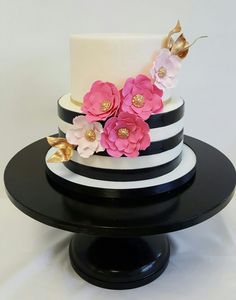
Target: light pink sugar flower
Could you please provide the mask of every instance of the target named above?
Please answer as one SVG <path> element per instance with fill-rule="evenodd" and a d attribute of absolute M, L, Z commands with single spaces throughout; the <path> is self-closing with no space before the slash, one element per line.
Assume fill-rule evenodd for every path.
<path fill-rule="evenodd" d="M 153 66 L 150 72 L 155 84 L 158 88 L 163 90 L 172 88 L 176 86 L 176 77 L 181 66 L 181 59 L 176 55 L 172 55 L 170 51 L 166 48 L 163 48 L 156 59 L 153 64 Z"/>
<path fill-rule="evenodd" d="M 160 111 L 163 107 L 162 96 L 164 92 L 151 83 L 151 79 L 144 75 L 140 74 L 135 78 L 131 78 L 127 79 L 121 93 L 123 98 L 122 101 L 121 111 L 131 113 L 129 114 L 134 114 L 138 115 L 144 120 L 148 119 L 152 113 L 156 113 Z"/>
<path fill-rule="evenodd" d="M 66 138 L 69 143 L 77 146 L 77 150 L 80 156 L 84 158 L 87 158 L 94 154 L 94 152 L 98 152 L 104 150 L 100 143 L 101 135 L 101 134 L 103 130 L 102 125 L 98 122 L 89 123 L 86 119 L 86 117 L 84 116 L 78 116 L 73 119 L 73 124 L 72 128 L 67 131 L 66 134 Z"/>
<path fill-rule="evenodd" d="M 84 96 L 84 100 L 82 110 L 86 115 L 87 120 L 90 122 L 102 120 L 106 120 L 107 118 L 116 114 L 120 106 L 121 99 L 120 98 L 120 94 L 118 90 L 114 84 L 108 82 L 96 81 L 92 85 L 90 91 Z"/>
<path fill-rule="evenodd" d="M 122 112 L 116 117 L 112 117 L 106 121 L 103 132 L 101 136 L 101 142 L 102 146 L 106 149 L 109 155 L 116 157 L 120 157 L 124 155 L 128 157 L 137 157 L 140 150 L 145 150 L 150 144 L 149 127 L 147 123 L 143 119 L 138 116 L 134 114 L 130 114 L 126 112 Z"/>

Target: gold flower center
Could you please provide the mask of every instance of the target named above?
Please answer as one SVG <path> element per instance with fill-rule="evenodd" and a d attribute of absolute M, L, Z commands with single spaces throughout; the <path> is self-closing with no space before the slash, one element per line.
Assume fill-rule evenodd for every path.
<path fill-rule="evenodd" d="M 117 132 L 117 134 L 119 138 L 123 138 L 124 139 L 129 137 L 129 130 L 126 128 L 119 128 Z"/>
<path fill-rule="evenodd" d="M 96 140 L 96 135 L 94 130 L 92 129 L 88 129 L 85 133 L 85 137 L 88 141 L 93 142 Z"/>
<path fill-rule="evenodd" d="M 135 107 L 140 108 L 144 106 L 145 100 L 143 95 L 138 94 L 136 95 L 132 98 L 132 103 Z"/>
<path fill-rule="evenodd" d="M 161 66 L 157 73 L 158 77 L 160 78 L 164 78 L 165 77 L 167 72 L 166 68 L 162 67 Z"/>
<path fill-rule="evenodd" d="M 110 101 L 105 99 L 105 100 L 102 101 L 100 105 L 101 111 L 105 112 L 109 110 L 111 106 L 111 102 Z"/>

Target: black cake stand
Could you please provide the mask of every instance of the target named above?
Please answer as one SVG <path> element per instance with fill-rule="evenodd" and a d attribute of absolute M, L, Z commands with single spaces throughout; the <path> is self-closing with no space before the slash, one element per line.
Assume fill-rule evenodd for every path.
<path fill-rule="evenodd" d="M 81 194 L 69 194 L 62 187 L 58 188 L 52 184 L 46 174 L 45 155 L 49 148 L 45 138 L 38 141 L 28 146 L 15 155 L 9 163 L 5 171 L 5 184 L 8 195 L 14 205 L 27 215 L 45 224 L 76 233 L 70 243 L 69 252 L 71 263 L 74 269 L 82 278 L 95 285 L 106 288 L 115 289 L 135 288 L 146 284 L 158 277 L 166 268 L 170 253 L 169 242 L 166 233 L 189 227 L 204 221 L 222 210 L 229 202 L 233 195 L 236 179 L 235 169 L 230 161 L 220 152 L 208 144 L 185 135 L 185 143 L 193 149 L 197 157 L 196 175 L 192 180 L 177 190 L 152 197 L 132 199 L 110 199 L 91 197 Z"/>

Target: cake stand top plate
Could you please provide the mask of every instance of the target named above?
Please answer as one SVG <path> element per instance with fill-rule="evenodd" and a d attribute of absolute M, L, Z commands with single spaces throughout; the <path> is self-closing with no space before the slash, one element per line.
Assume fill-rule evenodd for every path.
<path fill-rule="evenodd" d="M 213 216 L 225 207 L 229 202 L 233 195 L 236 179 L 235 169 L 227 157 L 215 148 L 201 141 L 185 135 L 184 142 L 193 149 L 197 157 L 196 174 L 194 178 L 180 189 L 154 197 L 147 197 L 134 200 L 93 198 L 81 194 L 73 195 L 52 185 L 46 174 L 45 156 L 49 148 L 45 138 L 37 141 L 18 152 L 7 165 L 4 176 L 6 189 L 10 199 L 16 207 L 29 216 L 41 222 L 51 226 L 74 232 L 83 232 L 89 234 L 97 234 L 107 236 L 149 235 L 174 231 L 189 227 L 199 223 Z"/>

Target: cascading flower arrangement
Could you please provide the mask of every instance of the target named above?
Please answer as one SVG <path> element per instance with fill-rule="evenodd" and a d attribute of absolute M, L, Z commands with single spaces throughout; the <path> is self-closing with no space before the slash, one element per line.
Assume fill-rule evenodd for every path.
<path fill-rule="evenodd" d="M 182 59 L 186 57 L 190 48 L 196 41 L 189 45 L 182 32 L 175 41 L 173 35 L 182 31 L 179 20 L 175 27 L 170 31 L 165 40 L 163 46 L 155 60 L 150 71 L 151 79 L 143 74 L 128 78 L 125 82 L 123 87 L 120 91 L 114 84 L 109 82 L 95 81 L 92 85 L 89 91 L 85 94 L 83 104 L 81 109 L 85 116 L 78 116 L 73 119 L 73 125 L 66 133 L 66 138 L 48 138 L 48 143 L 59 150 L 49 158 L 47 162 L 61 162 L 70 160 L 73 154 L 75 148 L 82 158 L 87 158 L 96 153 L 105 150 L 108 155 L 115 157 L 137 157 L 140 151 L 148 148 L 150 144 L 149 125 L 145 121 L 153 114 L 159 113 L 163 108 L 163 103 L 162 99 L 163 93 L 166 89 L 170 89 L 176 86 L 176 79 L 181 66 Z"/>
<path fill-rule="evenodd" d="M 76 117 L 73 121 L 73 127 L 66 132 L 66 138 L 69 143 L 75 145 L 80 156 L 86 158 L 97 152 L 106 150 L 110 156 L 119 157 L 123 155 L 130 157 L 134 157 L 138 156 L 140 150 L 144 150 L 150 145 L 149 126 L 145 121 L 153 113 L 159 112 L 163 108 L 162 97 L 163 91 L 156 87 L 147 76 L 141 74 L 134 78 L 128 78 L 120 92 L 114 84 L 107 82 L 97 81 L 93 83 L 89 92 L 84 97 L 83 105 L 81 109 L 85 116 Z M 97 121 L 105 121 L 103 129 L 101 124 Z M 100 126 L 98 131 L 98 123 Z"/>

